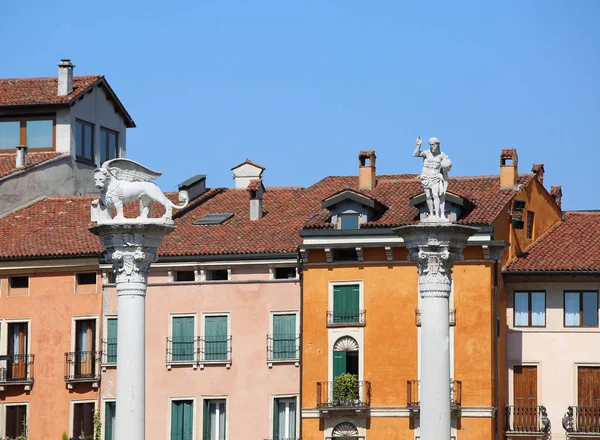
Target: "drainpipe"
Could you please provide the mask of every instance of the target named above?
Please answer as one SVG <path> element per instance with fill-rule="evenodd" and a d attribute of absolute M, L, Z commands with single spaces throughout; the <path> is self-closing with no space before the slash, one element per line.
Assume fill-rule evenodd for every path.
<path fill-rule="evenodd" d="M 300 304 L 299 309 L 300 321 L 299 344 L 300 349 L 299 356 L 300 363 L 299 380 L 299 390 L 298 397 L 299 401 L 298 405 L 299 411 L 299 420 L 300 424 L 299 429 L 299 438 L 302 439 L 302 428 L 303 424 L 302 411 L 302 401 L 303 367 L 303 260 L 299 249 L 298 248 L 297 265 L 297 271 L 299 279 L 300 289 Z"/>
<path fill-rule="evenodd" d="M 499 413 L 499 357 L 499 339 L 501 332 L 499 314 L 499 306 L 498 283 L 499 279 L 498 270 L 498 260 L 495 260 L 493 265 L 494 291 L 494 314 L 495 318 L 494 341 L 495 358 L 494 373 L 494 407 L 496 408 L 494 420 L 495 422 L 495 440 L 498 440 L 499 436 L 499 426 L 498 428 L 499 421 L 498 417 Z"/>

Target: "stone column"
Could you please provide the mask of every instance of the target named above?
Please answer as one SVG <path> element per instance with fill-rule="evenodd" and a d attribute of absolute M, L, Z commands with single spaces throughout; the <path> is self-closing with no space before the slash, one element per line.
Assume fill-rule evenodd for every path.
<path fill-rule="evenodd" d="M 91 232 L 99 236 L 102 244 L 106 250 L 106 261 L 112 263 L 114 268 L 118 298 L 118 335 L 116 401 L 116 426 L 115 437 L 120 439 L 135 440 L 145 440 L 145 300 L 148 274 L 151 263 L 157 260 L 157 251 L 164 237 L 174 229 L 173 221 L 160 219 L 132 220 L 123 219 L 116 221 L 109 221 L 90 228 Z"/>
<path fill-rule="evenodd" d="M 409 259 L 416 262 L 419 274 L 419 290 L 421 297 L 421 343 L 420 348 L 421 358 L 420 393 L 420 440 L 450 440 L 451 432 L 450 379 L 449 330 L 449 299 L 452 282 L 452 262 L 462 259 L 462 251 L 467 243 L 468 237 L 476 233 L 476 228 L 452 224 L 446 221 L 424 223 L 417 225 L 396 228 L 394 232 L 403 239 L 406 246 L 409 250 Z"/>

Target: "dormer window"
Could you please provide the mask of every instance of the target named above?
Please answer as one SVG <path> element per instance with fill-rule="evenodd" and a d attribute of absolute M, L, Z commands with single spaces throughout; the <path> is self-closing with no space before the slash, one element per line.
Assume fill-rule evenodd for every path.
<path fill-rule="evenodd" d="M 331 211 L 331 222 L 336 229 L 345 230 L 358 230 L 362 224 L 371 221 L 381 215 L 387 208 L 375 199 L 360 192 L 349 189 L 344 190 L 329 197 L 322 202 L 322 207 Z"/>
<path fill-rule="evenodd" d="M 337 224 L 337 229 L 359 229 L 360 218 L 360 214 L 356 213 L 344 213 L 337 216 L 338 219 Z"/>

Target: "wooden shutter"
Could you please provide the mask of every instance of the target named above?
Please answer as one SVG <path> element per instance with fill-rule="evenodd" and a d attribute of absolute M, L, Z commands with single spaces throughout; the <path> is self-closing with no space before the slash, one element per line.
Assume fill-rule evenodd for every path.
<path fill-rule="evenodd" d="M 296 357 L 296 314 L 287 314 L 285 315 L 273 315 L 273 359 L 292 359 Z"/>
<path fill-rule="evenodd" d="M 182 401 L 182 414 L 183 424 L 182 422 L 183 429 L 183 433 L 182 440 L 192 440 L 193 432 L 193 401 Z"/>
<path fill-rule="evenodd" d="M 333 377 L 334 379 L 340 375 L 346 373 L 346 358 L 347 352 L 333 352 Z"/>
<path fill-rule="evenodd" d="M 171 440 L 182 440 L 183 436 L 183 409 L 180 401 L 172 401 L 171 416 Z"/>
<path fill-rule="evenodd" d="M 210 401 L 208 400 L 204 400 L 203 409 L 203 435 L 202 440 L 209 440 L 210 430 Z"/>
<path fill-rule="evenodd" d="M 600 367 L 578 367 L 578 405 L 586 407 L 593 406 L 600 406 Z"/>
<path fill-rule="evenodd" d="M 227 324 L 228 316 L 207 316 L 205 319 L 205 336 L 206 358 L 208 360 L 228 360 L 227 340 L 228 338 L 227 331 Z"/>
<path fill-rule="evenodd" d="M 118 321 L 115 317 L 107 320 L 107 362 L 117 362 L 117 349 L 118 327 Z"/>
<path fill-rule="evenodd" d="M 537 410 L 537 366 L 514 366 L 514 425 L 516 430 L 537 431 L 538 422 L 537 419 L 538 415 Z"/>
<path fill-rule="evenodd" d="M 359 312 L 359 285 L 349 285 L 347 286 L 334 286 L 334 322 L 344 323 L 345 322 L 358 322 Z"/>
<path fill-rule="evenodd" d="M 194 316 L 189 316 L 187 317 L 173 317 L 172 328 L 173 335 L 172 336 L 172 355 L 174 361 L 192 361 L 194 358 Z"/>
<path fill-rule="evenodd" d="M 274 400 L 273 411 L 273 439 L 275 440 L 279 440 L 279 411 L 280 399 L 276 399 Z"/>
<path fill-rule="evenodd" d="M 105 432 L 105 440 L 115 440 L 113 436 L 115 414 L 116 406 L 116 402 L 106 402 L 105 407 L 105 424 L 104 428 Z"/>

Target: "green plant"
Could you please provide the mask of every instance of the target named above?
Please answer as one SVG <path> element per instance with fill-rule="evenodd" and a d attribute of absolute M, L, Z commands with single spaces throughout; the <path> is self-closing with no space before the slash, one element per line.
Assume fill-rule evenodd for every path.
<path fill-rule="evenodd" d="M 352 406 L 359 397 L 359 387 L 357 375 L 345 373 L 336 377 L 333 382 L 333 404 L 337 406 Z"/>
<path fill-rule="evenodd" d="M 93 440 L 101 440 L 101 427 L 102 425 L 101 420 L 100 411 L 96 410 L 94 413 L 93 421 L 94 425 L 94 435 Z"/>
<path fill-rule="evenodd" d="M 67 433 L 64 431 L 63 430 L 62 439 L 63 440 L 69 440 Z"/>

